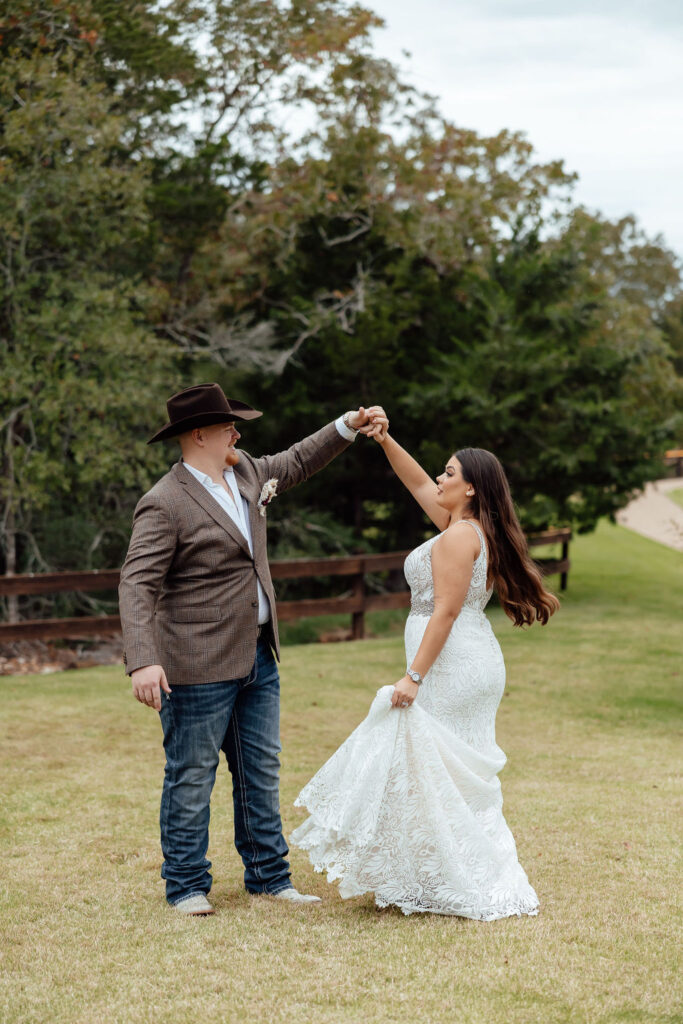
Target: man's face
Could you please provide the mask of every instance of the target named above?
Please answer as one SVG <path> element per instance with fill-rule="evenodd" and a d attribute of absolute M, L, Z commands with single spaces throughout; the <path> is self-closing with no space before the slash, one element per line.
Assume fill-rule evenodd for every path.
<path fill-rule="evenodd" d="M 233 422 L 214 425 L 201 429 L 205 450 L 210 455 L 217 465 L 234 466 L 239 462 L 240 456 L 235 446 L 241 436 Z"/>

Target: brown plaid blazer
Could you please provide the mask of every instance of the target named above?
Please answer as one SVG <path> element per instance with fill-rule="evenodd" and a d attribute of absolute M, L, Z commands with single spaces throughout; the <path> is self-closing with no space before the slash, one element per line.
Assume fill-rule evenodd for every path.
<path fill-rule="evenodd" d="M 121 573 L 119 598 L 124 644 L 124 661 L 127 673 L 154 663 L 163 667 L 171 687 L 241 678 L 249 673 L 255 660 L 258 624 L 257 577 L 271 606 L 270 641 L 279 658 L 279 643 L 275 598 L 267 557 L 266 520 L 256 508 L 265 481 L 278 478 L 277 493 L 288 490 L 321 469 L 349 445 L 332 423 L 281 453 L 256 459 L 240 449 L 240 460 L 234 469 L 240 493 L 247 499 L 254 552 L 253 559 L 246 540 L 228 515 L 180 461 L 138 502 L 134 516 L 131 540 Z"/>

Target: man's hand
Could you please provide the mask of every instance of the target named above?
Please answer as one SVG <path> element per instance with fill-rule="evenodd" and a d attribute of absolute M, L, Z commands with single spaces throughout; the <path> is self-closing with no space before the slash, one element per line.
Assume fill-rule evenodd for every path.
<path fill-rule="evenodd" d="M 358 430 L 367 425 L 369 421 L 368 418 L 368 414 L 364 407 L 360 407 L 356 412 L 351 411 L 346 414 L 345 421 L 351 429 Z"/>
<path fill-rule="evenodd" d="M 362 433 L 369 437 L 373 437 L 378 443 L 383 443 L 386 439 L 389 427 L 389 421 L 384 409 L 380 406 L 373 406 L 365 410 L 367 418 L 367 423 L 359 428 Z"/>
<path fill-rule="evenodd" d="M 160 665 L 150 665 L 136 670 L 131 674 L 131 678 L 133 694 L 138 701 L 159 711 L 161 707 L 160 689 L 169 694 L 172 692 L 163 669 Z"/>

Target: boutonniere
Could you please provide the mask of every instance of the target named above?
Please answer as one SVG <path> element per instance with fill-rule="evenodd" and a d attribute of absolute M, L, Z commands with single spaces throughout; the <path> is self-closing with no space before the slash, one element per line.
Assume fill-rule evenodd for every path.
<path fill-rule="evenodd" d="M 267 480 L 262 489 L 257 505 L 259 512 L 262 517 L 265 517 L 266 513 L 266 507 L 276 495 L 277 489 L 278 478 L 274 478 Z"/>

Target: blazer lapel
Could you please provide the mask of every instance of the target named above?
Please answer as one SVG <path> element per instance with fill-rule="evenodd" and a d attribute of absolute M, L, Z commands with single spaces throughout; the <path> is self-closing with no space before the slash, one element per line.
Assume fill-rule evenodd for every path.
<path fill-rule="evenodd" d="M 239 463 L 234 471 L 238 489 L 243 498 L 246 500 L 252 537 L 252 544 L 255 546 L 257 542 L 256 537 L 256 531 L 258 511 L 257 505 L 259 492 L 254 488 L 253 484 L 242 476 L 239 471 L 241 467 Z"/>
<path fill-rule="evenodd" d="M 257 537 L 257 524 L 259 515 L 257 507 L 256 501 L 250 499 L 249 495 L 241 485 L 239 488 L 241 495 L 246 499 L 253 546 L 255 554 L 258 542 Z"/>
<path fill-rule="evenodd" d="M 242 534 L 237 525 L 195 477 L 180 462 L 175 465 L 176 476 L 189 493 L 214 520 L 228 532 L 231 537 L 237 542 L 249 558 L 252 558 L 247 540 Z"/>

